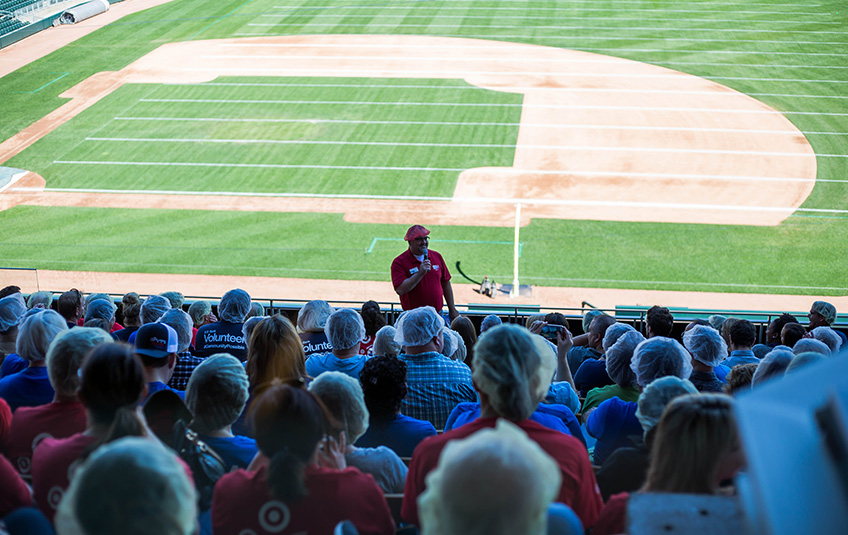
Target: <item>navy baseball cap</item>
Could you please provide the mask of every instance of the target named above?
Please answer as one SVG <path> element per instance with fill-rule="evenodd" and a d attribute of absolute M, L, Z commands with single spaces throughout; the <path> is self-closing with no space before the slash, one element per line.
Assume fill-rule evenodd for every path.
<path fill-rule="evenodd" d="M 168 325 L 163 323 L 151 323 L 142 326 L 136 333 L 135 344 L 135 353 L 156 358 L 163 358 L 172 353 L 176 353 L 178 349 L 178 336 L 176 331 Z"/>

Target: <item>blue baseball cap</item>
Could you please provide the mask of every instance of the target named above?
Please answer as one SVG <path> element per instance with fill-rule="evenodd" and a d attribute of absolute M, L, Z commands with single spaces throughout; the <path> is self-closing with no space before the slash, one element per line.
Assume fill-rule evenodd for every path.
<path fill-rule="evenodd" d="M 135 342 L 135 353 L 155 358 L 164 358 L 178 350 L 178 336 L 176 331 L 168 325 L 163 323 L 151 323 L 142 326 L 136 333 Z"/>

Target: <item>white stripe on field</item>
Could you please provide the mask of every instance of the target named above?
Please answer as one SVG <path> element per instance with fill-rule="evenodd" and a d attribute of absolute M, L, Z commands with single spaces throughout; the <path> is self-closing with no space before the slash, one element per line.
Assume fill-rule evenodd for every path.
<path fill-rule="evenodd" d="M 545 170 L 521 169 L 504 167 L 497 170 L 502 174 L 525 174 L 555 176 L 616 177 L 651 179 L 708 180 L 751 181 L 774 182 L 825 182 L 848 183 L 848 180 L 826 179 L 812 179 L 792 177 L 770 177 L 735 175 L 695 174 L 622 172 L 607 171 Z M 55 160 L 55 164 L 86 165 L 109 165 L 207 167 L 265 168 L 312 169 L 340 170 L 411 171 L 461 172 L 469 169 L 466 168 L 393 167 L 371 166 L 340 166 L 296 164 L 238 164 L 216 163 L 180 162 L 131 162 L 109 161 L 77 161 Z"/>
<path fill-rule="evenodd" d="M 352 8 L 358 11 L 370 9 L 376 9 L 381 11 L 390 10 L 420 11 L 425 10 L 433 10 L 444 11 L 448 10 L 477 11 L 489 11 L 508 10 L 525 12 L 529 10 L 538 11 L 561 11 L 572 12 L 575 8 L 531 7 L 503 7 L 472 6 L 464 7 L 411 5 L 407 6 L 391 6 L 361 5 L 354 4 L 350 5 L 328 6 L 328 9 L 337 9 Z M 808 16 L 830 16 L 830 13 L 814 12 L 760 11 L 740 11 L 732 10 L 732 14 L 785 15 Z M 664 9 L 649 9 L 631 8 L 628 12 L 688 13 L 728 13 L 728 10 L 686 10 Z M 273 6 L 274 9 L 293 9 L 297 10 L 308 9 L 324 9 L 324 6 L 313 6 L 294 5 L 292 6 Z M 620 13 L 622 9 L 594 8 L 581 6 L 578 8 L 582 11 Z M 758 4 L 743 4 L 748 6 Z"/>
<path fill-rule="evenodd" d="M 227 196 L 250 197 L 343 199 L 374 200 L 423 201 L 460 202 L 483 204 L 506 204 L 513 205 L 517 203 L 539 205 L 573 206 L 635 208 L 680 209 L 689 209 L 719 211 L 758 212 L 784 212 L 791 213 L 796 211 L 822 213 L 848 213 L 848 210 L 834 209 L 812 209 L 784 207 L 749 206 L 651 202 L 595 201 L 552 199 L 459 197 L 401 196 L 354 194 L 269 193 L 235 192 L 207 192 L 168 190 L 129 190 L 50 188 L 15 188 L 15 191 L 28 192 L 89 193 L 138 194 L 156 194 L 190 196 Z"/>
<path fill-rule="evenodd" d="M 329 140 L 283 140 L 261 139 L 220 139 L 198 138 L 137 138 L 115 137 L 86 137 L 85 141 L 128 142 L 191 143 L 232 144 L 268 144 L 291 145 L 315 145 L 393 147 L 430 147 L 453 148 L 495 148 L 539 150 L 599 151 L 614 152 L 645 152 L 730 155 L 790 157 L 848 157 L 848 155 L 837 155 L 784 152 L 705 149 L 698 149 L 651 147 L 547 145 L 523 145 L 519 147 L 514 144 L 450 143 L 410 142 L 333 141 Z"/>
<path fill-rule="evenodd" d="M 142 98 L 138 102 L 173 102 L 200 103 L 263 104 L 353 105 L 376 106 L 405 106 L 466 107 L 519 108 L 594 110 L 666 111 L 679 112 L 696 112 L 719 113 L 773 115 L 805 115 L 828 116 L 848 116 L 848 113 L 828 112 L 776 111 L 748 109 L 692 108 L 638 106 L 605 106 L 583 105 L 559 105 L 555 104 L 547 105 L 496 103 L 438 103 L 412 102 L 337 101 L 283 100 L 269 99 L 214 99 Z"/>
<path fill-rule="evenodd" d="M 775 33 L 774 29 L 763 29 L 693 28 L 626 27 L 618 27 L 614 26 L 604 27 L 578 26 L 546 26 L 486 25 L 462 25 L 462 28 L 514 29 L 538 30 L 542 29 L 561 30 L 584 30 L 599 31 L 608 30 L 618 32 L 631 31 L 651 31 L 659 33 L 670 32 L 694 32 L 703 33 L 707 32 L 748 33 Z M 371 28 L 383 27 L 394 28 L 449 28 L 456 29 L 458 25 L 452 24 L 375 24 L 371 23 L 357 24 L 341 23 L 337 24 L 329 23 L 325 26 L 340 27 Z M 787 34 L 824 34 L 845 35 L 844 31 L 796 30 L 781 30 L 780 33 Z M 248 23 L 247 27 L 278 27 L 292 25 L 303 25 L 302 23 L 282 24 L 260 23 Z"/>
<path fill-rule="evenodd" d="M 756 6 L 770 7 L 783 6 L 794 8 L 804 7 L 805 8 L 819 8 L 824 7 L 820 4 L 814 3 L 802 4 L 790 2 L 777 2 L 761 3 L 739 2 L 698 2 L 703 5 L 724 6 L 743 6 L 747 7 Z M 644 0 L 607 0 L 608 3 L 617 4 L 635 4 L 644 5 Z M 479 0 L 441 0 L 440 3 L 462 3 L 479 4 Z M 585 0 L 559 0 L 559 4 L 577 4 L 582 8 L 585 4 Z M 678 6 L 680 2 L 675 0 L 669 1 L 658 0 L 650 2 L 655 5 L 669 4 Z M 499 3 L 514 3 L 526 6 L 526 0 L 500 0 Z M 409 5 L 419 5 L 424 2 L 413 2 Z M 357 8 L 361 4 L 349 4 Z M 338 7 L 347 7 L 345 6 L 335 6 Z"/>
<path fill-rule="evenodd" d="M 845 42 L 768 40 L 746 39 L 714 39 L 661 37 L 662 41 L 684 42 L 733 43 L 755 43 L 797 45 L 844 45 Z M 225 48 L 232 47 L 275 47 L 298 48 L 350 48 L 352 45 L 347 45 L 328 43 L 317 43 L 313 44 L 295 43 L 222 43 L 216 46 Z M 565 40 L 573 38 L 577 41 L 596 40 L 611 41 L 618 40 L 657 41 L 658 37 L 626 37 L 580 36 L 578 40 L 572 36 L 533 36 L 537 38 L 548 39 L 557 38 Z M 525 35 L 504 35 L 492 36 L 461 34 L 450 35 L 442 34 L 441 37 L 481 37 L 517 38 L 528 37 Z M 495 50 L 500 49 L 513 49 L 515 46 L 485 46 L 469 45 L 462 48 Z M 405 44 L 403 48 L 444 48 L 446 45 L 421 45 Z M 355 44 L 356 48 L 385 48 L 379 44 Z M 254 34 L 235 34 L 239 35 L 256 35 Z"/>
<path fill-rule="evenodd" d="M 285 59 L 324 60 L 398 60 L 417 61 L 422 60 L 454 62 L 483 61 L 487 62 L 498 61 L 514 61 L 519 58 L 510 57 L 496 58 L 484 56 L 475 57 L 439 56 L 409 56 L 380 54 L 376 55 L 336 55 L 315 55 L 289 54 L 259 55 L 215 54 L 200 56 L 206 59 L 268 59 L 272 60 Z M 598 64 L 598 58 L 540 58 L 527 56 L 519 59 L 523 62 L 532 62 L 562 64 Z M 689 65 L 710 65 L 766 67 L 784 67 L 848 68 L 844 66 L 824 66 L 760 64 L 742 64 L 682 62 L 665 62 L 667 63 Z M 833 56 L 844 58 L 846 54 L 840 53 L 805 53 L 783 52 L 769 52 L 768 55 L 813 56 Z M 675 53 L 751 54 L 763 54 L 760 52 L 738 51 L 706 51 L 674 50 Z M 620 52 L 658 52 L 667 53 L 671 51 L 663 49 L 613 49 Z M 607 48 L 597 49 L 582 47 L 578 50 L 608 50 Z M 398 45 L 398 49 L 404 48 Z"/>

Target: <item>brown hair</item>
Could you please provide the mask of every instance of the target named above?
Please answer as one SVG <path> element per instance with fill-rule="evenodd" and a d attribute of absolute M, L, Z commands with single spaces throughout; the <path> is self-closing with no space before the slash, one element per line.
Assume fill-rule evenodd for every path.
<path fill-rule="evenodd" d="M 282 315 L 275 315 L 258 323 L 251 334 L 248 346 L 246 371 L 248 375 L 250 392 L 255 396 L 259 394 L 271 384 L 274 379 L 289 380 L 296 380 L 306 377 L 305 364 L 305 357 L 302 342 L 291 322 Z"/>
<path fill-rule="evenodd" d="M 726 377 L 726 383 L 723 388 L 726 394 L 734 395 L 741 391 L 746 391 L 750 390 L 754 374 L 757 370 L 758 364 L 750 364 L 738 365 L 732 368 Z"/>

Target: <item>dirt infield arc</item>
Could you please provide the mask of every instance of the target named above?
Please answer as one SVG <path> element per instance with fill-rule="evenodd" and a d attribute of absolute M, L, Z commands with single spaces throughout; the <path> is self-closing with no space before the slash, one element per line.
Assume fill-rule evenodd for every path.
<path fill-rule="evenodd" d="M 512 168 L 477 168 L 461 172 L 452 200 L 413 200 L 205 195 L 204 204 L 211 209 L 231 210 L 344 212 L 347 221 L 460 225 L 513 225 L 515 203 L 522 202 L 522 225 L 535 218 L 777 225 L 803 203 L 815 184 L 816 158 L 805 137 L 779 112 L 752 98 L 705 79 L 648 64 L 589 53 L 532 45 L 469 39 L 418 36 L 314 35 L 197 41 L 165 44 L 122 70 L 96 74 L 61 95 L 73 100 L 0 145 L 0 162 L 5 161 L 125 83 L 198 83 L 224 76 L 292 76 L 426 78 L 459 78 L 482 88 L 523 94 L 524 102 Z M 0 201 L 0 210 L 17 205 L 185 208 L 184 197 L 160 192 L 150 194 L 110 192 L 42 191 L 35 176 L 9 188 Z"/>

